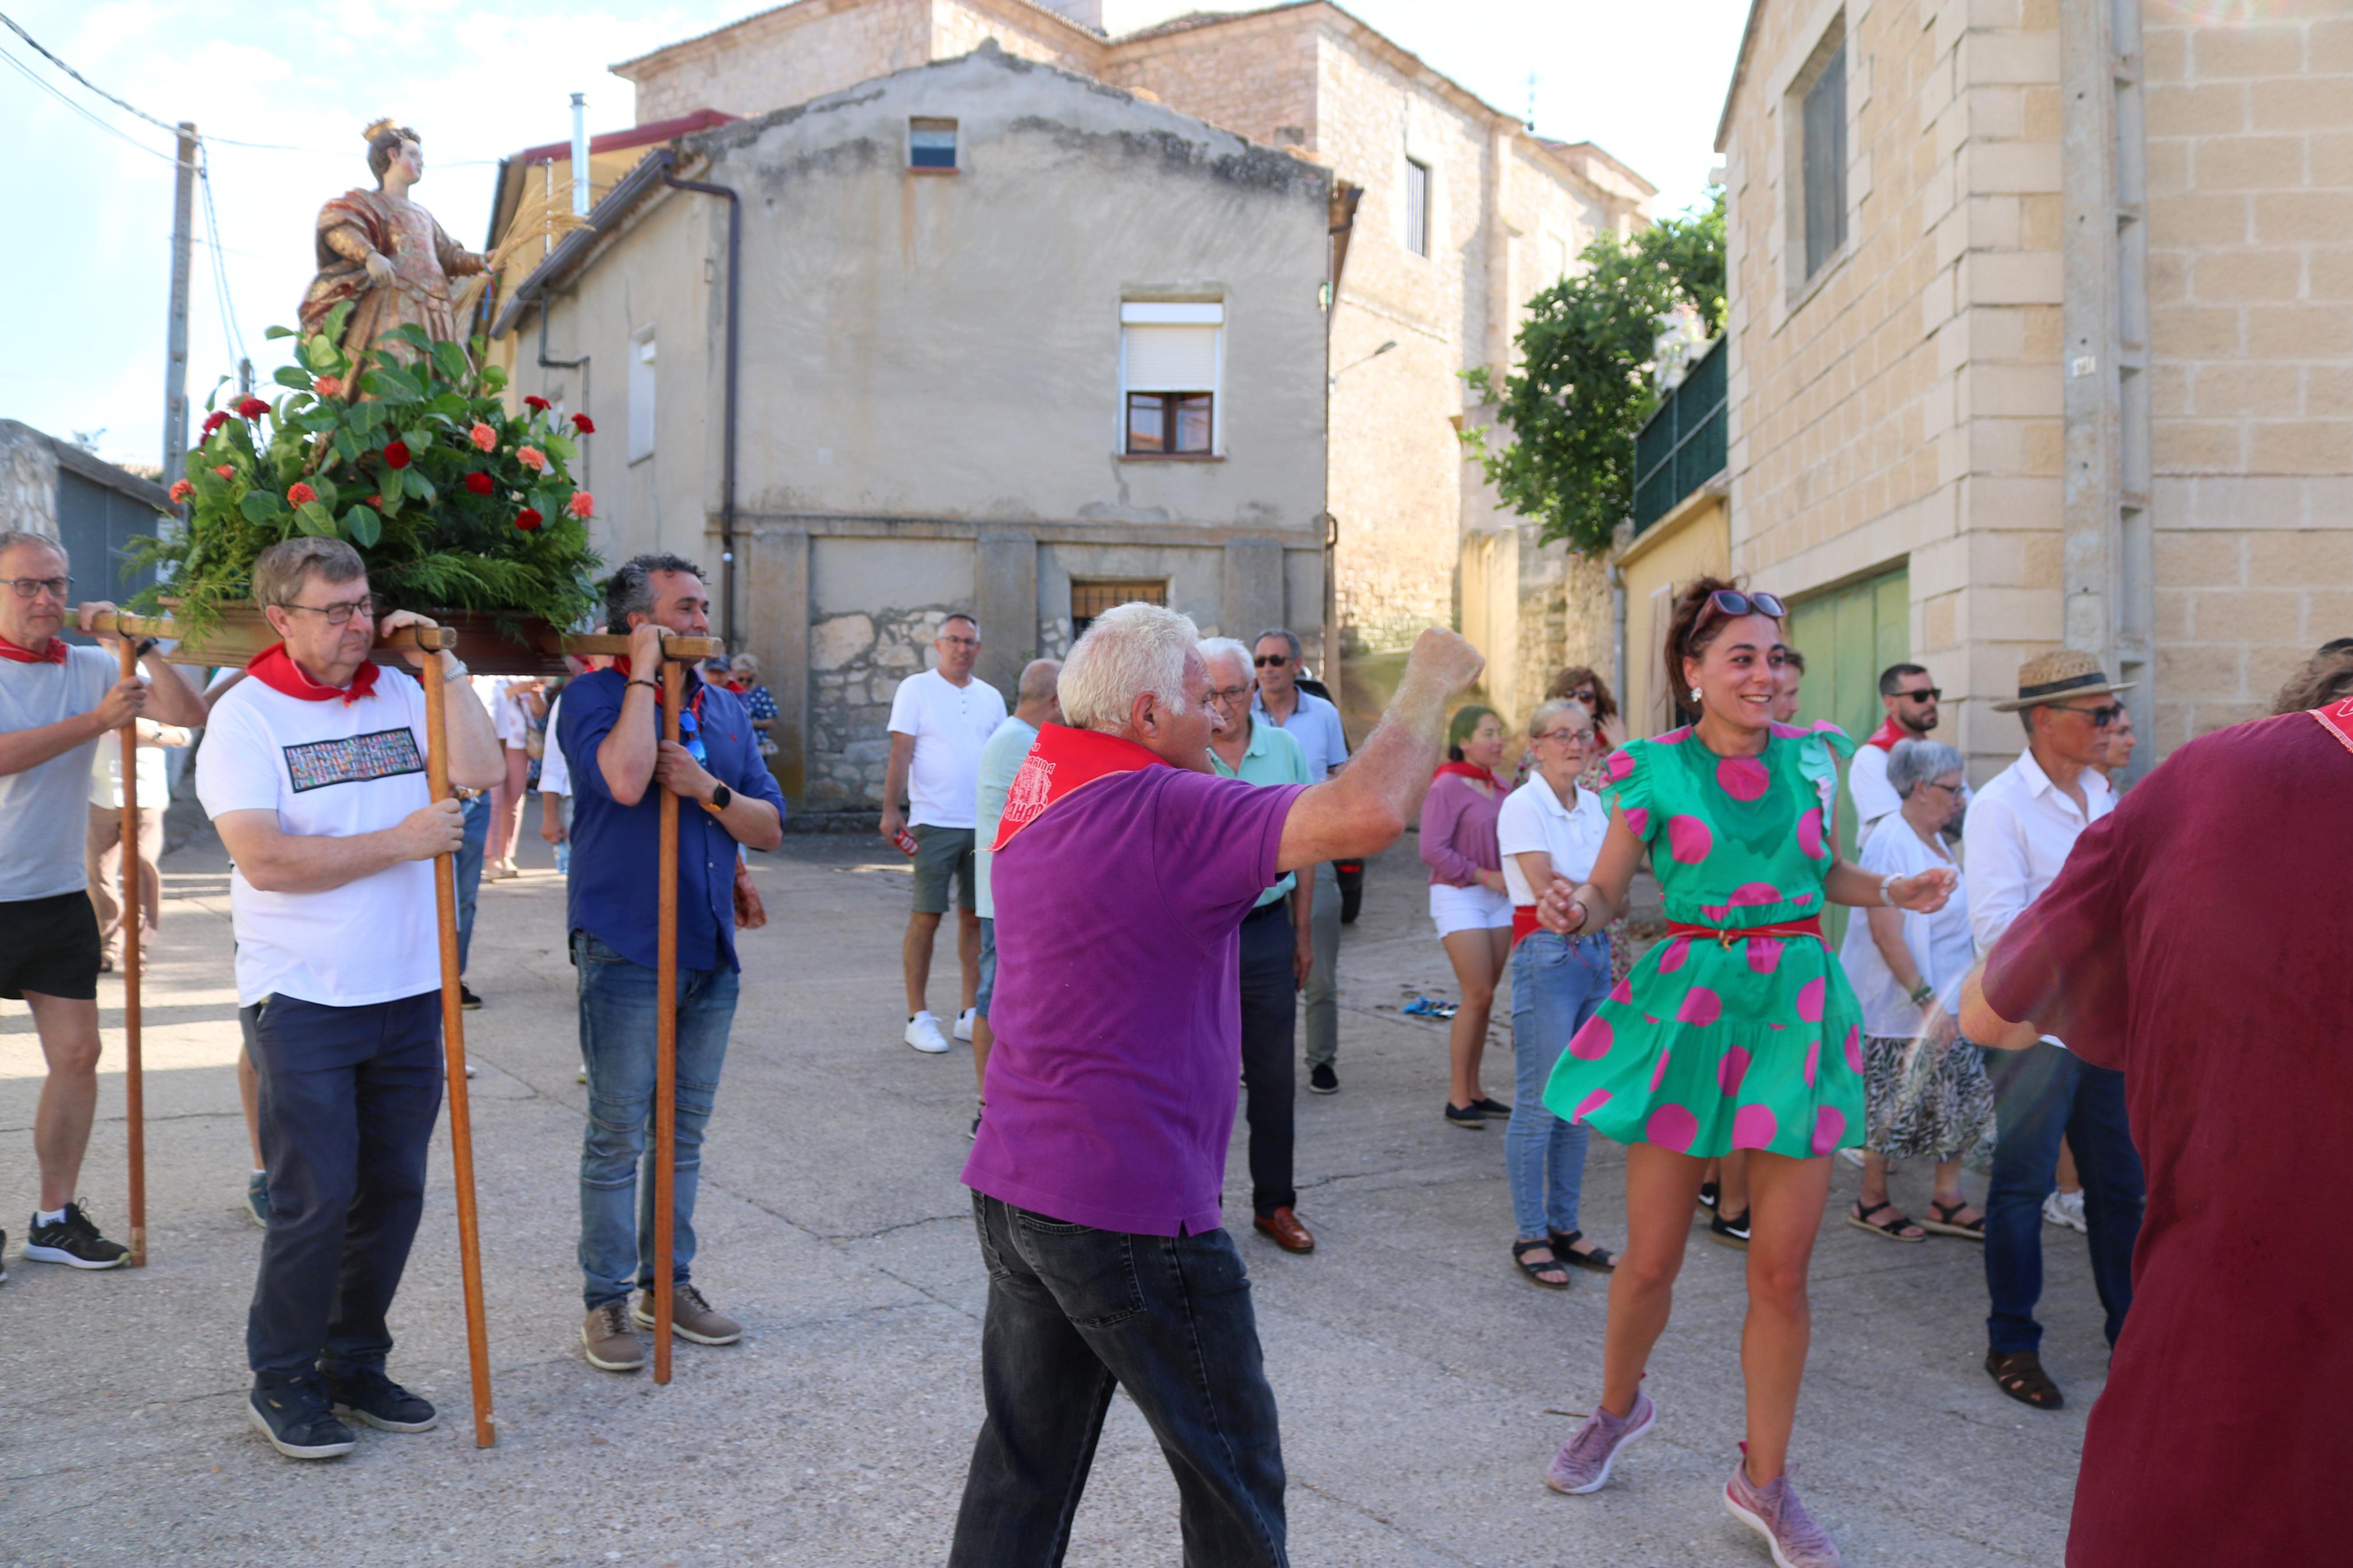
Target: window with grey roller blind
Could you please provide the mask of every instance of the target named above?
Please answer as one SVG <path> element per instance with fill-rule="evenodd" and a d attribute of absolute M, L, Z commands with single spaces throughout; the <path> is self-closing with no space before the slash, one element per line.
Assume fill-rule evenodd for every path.
<path fill-rule="evenodd" d="M 1802 97 L 1804 235 L 1807 275 L 1810 279 L 1839 250 L 1847 237 L 1846 50 L 1842 40 Z"/>

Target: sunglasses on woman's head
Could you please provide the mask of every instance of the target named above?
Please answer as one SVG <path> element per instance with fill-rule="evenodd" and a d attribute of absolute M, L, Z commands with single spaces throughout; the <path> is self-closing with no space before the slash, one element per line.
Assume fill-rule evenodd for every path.
<path fill-rule="evenodd" d="M 1762 615 L 1778 621 L 1785 618 L 1787 612 L 1784 603 L 1775 595 L 1761 591 L 1745 594 L 1736 590 L 1720 589 L 1710 593 L 1708 603 L 1708 611 L 1727 618 L 1736 618 L 1752 614 Z M 1699 624 L 1704 624 L 1711 615 L 1703 613 Z"/>

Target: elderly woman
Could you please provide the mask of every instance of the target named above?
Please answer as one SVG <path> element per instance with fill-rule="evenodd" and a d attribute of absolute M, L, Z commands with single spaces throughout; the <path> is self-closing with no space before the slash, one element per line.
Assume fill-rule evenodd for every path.
<path fill-rule="evenodd" d="M 1571 1266 L 1608 1272 L 1616 1267 L 1610 1254 L 1582 1237 L 1577 1214 L 1589 1130 L 1581 1122 L 1564 1121 L 1544 1104 L 1541 1093 L 1570 1037 L 1592 1016 L 1610 985 L 1610 938 L 1599 931 L 1571 939 L 1540 928 L 1535 914 L 1536 893 L 1558 877 L 1578 884 L 1588 879 L 1609 822 L 1598 795 L 1577 782 L 1597 742 L 1591 711 L 1575 700 L 1543 702 L 1530 717 L 1526 739 L 1536 758 L 1535 774 L 1506 799 L 1498 816 L 1497 836 L 1503 871 L 1513 907 L 1512 1016 L 1517 1091 L 1505 1134 L 1505 1155 L 1517 1230 L 1511 1254 L 1522 1273 L 1536 1285 L 1564 1289 Z"/>
<path fill-rule="evenodd" d="M 1505 753 L 1501 719 L 1490 709 L 1473 704 L 1456 712 L 1448 728 L 1448 762 L 1440 766 L 1421 807 L 1419 835 L 1420 855 L 1430 868 L 1430 910 L 1457 979 L 1461 999 L 1451 1026 L 1451 1088 L 1443 1116 L 1450 1125 L 1483 1131 L 1487 1117 L 1509 1117 L 1512 1109 L 1488 1098 L 1481 1085 L 1481 1069 L 1493 996 L 1509 955 L 1514 915 L 1500 863 L 1495 824 L 1509 788 L 1494 771 Z"/>
<path fill-rule="evenodd" d="M 744 698 L 761 755 L 775 755 L 779 748 L 773 735 L 773 729 L 779 716 L 779 709 L 773 693 L 759 680 L 759 666 L 756 657 L 747 652 L 735 655 L 730 664 L 730 687 Z"/>
<path fill-rule="evenodd" d="M 1957 1034 L 1957 991 L 1974 962 L 1965 881 L 1957 879 L 1950 900 L 1934 914 L 1873 907 L 1849 925 L 1841 957 L 1864 1013 L 1864 1061 L 1868 1136 L 1861 1192 L 1847 1222 L 1894 1241 L 1923 1241 L 1927 1231 L 1982 1241 L 1985 1221 L 1961 1194 L 1960 1173 L 1964 1158 L 1993 1131 L 1993 1096 L 1979 1051 Z M 1893 748 L 1887 781 L 1902 798 L 1900 830 L 1892 824 L 1871 836 L 1859 858 L 1865 870 L 1901 878 L 1935 868 L 1958 870 L 1940 833 L 1960 809 L 1964 760 L 1955 748 L 1936 741 L 1906 740 Z M 1890 1160 L 1924 1157 L 1936 1162 L 1929 1219 L 1916 1223 L 1892 1207 L 1885 1179 Z M 1915 1043 L 1925 1060 L 1905 1071 Z"/>

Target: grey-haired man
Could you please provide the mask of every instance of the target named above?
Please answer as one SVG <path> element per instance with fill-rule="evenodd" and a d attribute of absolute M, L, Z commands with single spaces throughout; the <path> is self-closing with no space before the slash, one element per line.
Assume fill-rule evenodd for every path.
<path fill-rule="evenodd" d="M 1311 776 L 1320 781 L 1335 775 L 1350 756 L 1340 716 L 1334 703 L 1297 686 L 1303 668 L 1303 648 L 1296 635 L 1285 627 L 1263 630 L 1255 640 L 1253 657 L 1257 687 L 1250 712 L 1291 734 L 1305 751 Z M 1314 963 L 1303 992 L 1305 1009 L 1305 1054 L 1311 1093 L 1336 1093 L 1337 967 L 1342 901 L 1335 867 L 1327 861 L 1314 868 L 1311 931 Z"/>

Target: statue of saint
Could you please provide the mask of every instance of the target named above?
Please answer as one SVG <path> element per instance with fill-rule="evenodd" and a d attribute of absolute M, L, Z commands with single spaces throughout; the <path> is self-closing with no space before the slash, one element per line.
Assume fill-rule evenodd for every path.
<path fill-rule="evenodd" d="M 379 181 L 376 191 L 353 189 L 323 205 L 316 222 L 316 258 L 319 269 L 299 310 L 305 331 L 322 331 L 328 314 L 337 304 L 354 300 L 340 346 L 356 361 L 385 333 L 406 323 L 418 324 L 432 340 L 464 342 L 467 336 L 452 298 L 451 279 L 485 271 L 485 258 L 457 245 L 425 208 L 410 200 L 408 193 L 424 174 L 423 155 L 417 132 L 385 119 L 366 128 L 370 168 Z M 406 359 L 406 350 L 388 344 L 385 352 Z"/>

